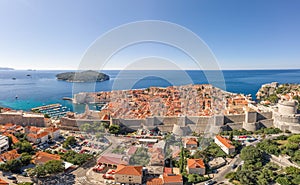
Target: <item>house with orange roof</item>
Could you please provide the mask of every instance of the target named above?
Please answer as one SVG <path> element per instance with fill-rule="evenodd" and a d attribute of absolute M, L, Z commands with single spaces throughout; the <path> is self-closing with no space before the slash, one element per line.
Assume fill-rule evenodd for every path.
<path fill-rule="evenodd" d="M 183 138 L 183 144 L 184 148 L 189 149 L 197 149 L 198 145 L 198 143 L 197 138 Z"/>
<path fill-rule="evenodd" d="M 54 140 L 58 139 L 61 134 L 60 133 L 60 129 L 56 127 L 49 127 L 43 130 L 46 132 L 48 132 L 50 137 Z"/>
<path fill-rule="evenodd" d="M 4 180 L 0 178 L 0 185 L 9 185 L 9 183 Z"/>
<path fill-rule="evenodd" d="M 26 139 L 27 137 L 27 140 L 35 144 L 42 143 L 44 143 L 48 141 L 49 139 L 49 133 L 44 131 L 42 132 L 37 134 L 33 133 L 31 133 L 27 134 Z"/>
<path fill-rule="evenodd" d="M 183 180 L 182 175 L 178 174 L 177 175 L 175 174 L 165 174 L 162 176 L 163 184 L 164 185 L 183 185 Z"/>
<path fill-rule="evenodd" d="M 46 152 L 40 151 L 36 153 L 33 160 L 33 163 L 37 165 L 38 164 L 43 164 L 49 161 L 54 160 L 60 160 L 60 156 L 56 154 L 51 154 Z"/>
<path fill-rule="evenodd" d="M 148 180 L 146 184 L 147 185 L 163 185 L 163 179 L 161 178 L 154 178 L 149 180 Z"/>
<path fill-rule="evenodd" d="M 143 167 L 141 166 L 132 166 L 118 165 L 116 170 L 115 173 L 115 181 L 116 183 L 127 184 L 142 184 L 143 172 Z"/>
<path fill-rule="evenodd" d="M 17 149 L 13 149 L 15 150 L 8 151 L 0 155 L 0 164 L 3 163 L 7 162 L 8 161 L 20 158 L 21 156 L 22 155 L 18 154 Z"/>
<path fill-rule="evenodd" d="M 39 134 L 37 133 L 41 132 L 42 129 L 38 127 L 32 126 L 29 126 L 25 127 L 25 132 L 28 133 Z"/>
<path fill-rule="evenodd" d="M 230 155 L 234 153 L 235 152 L 235 148 L 232 144 L 230 140 L 219 135 L 218 134 L 215 138 L 214 142 L 228 155 Z"/>
<path fill-rule="evenodd" d="M 187 165 L 186 169 L 188 174 L 195 174 L 204 175 L 205 173 L 205 165 L 202 159 L 187 159 Z"/>

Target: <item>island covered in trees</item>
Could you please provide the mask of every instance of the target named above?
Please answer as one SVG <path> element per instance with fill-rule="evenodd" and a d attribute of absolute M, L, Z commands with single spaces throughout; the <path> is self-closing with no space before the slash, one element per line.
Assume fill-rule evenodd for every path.
<path fill-rule="evenodd" d="M 57 79 L 60 80 L 71 82 L 100 82 L 104 81 L 109 80 L 109 76 L 106 74 L 91 70 L 86 70 L 88 71 L 74 72 L 66 72 L 58 74 L 56 76 Z"/>
<path fill-rule="evenodd" d="M 0 70 L 14 70 L 14 68 L 2 67 L 0 67 Z"/>

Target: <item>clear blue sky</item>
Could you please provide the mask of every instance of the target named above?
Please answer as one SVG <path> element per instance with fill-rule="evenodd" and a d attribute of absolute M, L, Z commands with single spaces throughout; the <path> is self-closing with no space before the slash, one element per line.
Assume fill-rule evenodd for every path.
<path fill-rule="evenodd" d="M 147 1 L 143 0 L 94 0 L 11 0 L 0 0 L 0 67 L 11 67 L 19 69 L 76 69 L 83 54 L 93 41 L 104 33 L 117 26 L 134 21 L 149 20 L 158 20 L 169 21 L 183 26 L 194 32 L 207 43 L 215 55 L 222 69 L 243 69 L 300 68 L 300 1 L 296 0 L 253 0 L 249 1 L 233 0 L 196 0 L 192 1 L 160 0 Z M 144 56 L 153 55 L 160 51 L 161 56 L 165 50 L 167 55 L 172 55 L 171 49 L 167 47 L 161 50 L 162 46 L 145 44 L 144 46 L 129 49 L 125 55 L 135 56 L 137 52 Z M 106 68 L 120 68 L 123 64 L 121 51 L 119 57 Z M 181 58 L 178 62 L 183 65 L 186 61 Z"/>

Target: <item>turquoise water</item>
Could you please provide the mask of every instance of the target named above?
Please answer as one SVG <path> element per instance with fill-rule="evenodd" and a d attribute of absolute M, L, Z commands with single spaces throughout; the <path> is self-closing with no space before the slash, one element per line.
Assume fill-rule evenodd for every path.
<path fill-rule="evenodd" d="M 35 71 L 15 70 L 11 71 L 0 71 L 0 105 L 16 109 L 28 110 L 34 107 L 54 103 L 59 103 L 73 110 L 73 105 L 68 101 L 62 100 L 63 97 L 72 97 L 73 92 L 88 91 L 109 91 L 113 89 L 120 89 L 127 88 L 128 84 L 132 83 L 131 88 L 146 88 L 152 86 L 157 86 L 164 87 L 172 85 L 184 85 L 189 81 L 178 75 L 177 71 L 122 71 L 122 76 L 118 77 L 119 71 L 115 70 L 111 71 L 103 71 L 112 78 L 108 81 L 93 83 L 84 83 L 76 84 L 74 89 L 74 84 L 72 83 L 56 80 L 55 74 L 66 71 L 45 71 L 39 70 Z M 226 90 L 232 92 L 248 94 L 252 94 L 253 97 L 262 84 L 269 83 L 275 81 L 282 83 L 300 83 L 300 72 L 299 68 L 294 70 L 229 70 L 223 71 L 226 86 Z M 194 84 L 208 83 L 203 71 L 185 71 Z M 76 105 L 80 108 L 75 110 L 83 110 L 84 105 Z M 169 79 L 163 79 L 162 76 L 166 75 L 170 77 Z M 218 80 L 221 82 L 221 79 L 212 79 L 218 84 Z M 118 86 L 115 87 L 116 82 L 118 82 Z M 213 73 L 213 71 L 208 71 L 208 73 Z M 14 98 L 18 95 L 18 99 Z M 14 80 L 11 78 L 17 78 Z"/>

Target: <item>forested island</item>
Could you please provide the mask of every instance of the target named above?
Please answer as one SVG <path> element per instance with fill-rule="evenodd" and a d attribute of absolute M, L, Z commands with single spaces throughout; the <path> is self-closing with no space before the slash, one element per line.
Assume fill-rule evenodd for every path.
<path fill-rule="evenodd" d="M 15 70 L 12 68 L 4 67 L 0 67 L 0 70 Z"/>
<path fill-rule="evenodd" d="M 88 71 L 76 72 L 67 72 L 61 73 L 56 75 L 57 80 L 61 80 L 71 82 L 100 82 L 104 81 L 109 80 L 109 76 L 106 74 L 91 70 L 86 70 Z"/>

